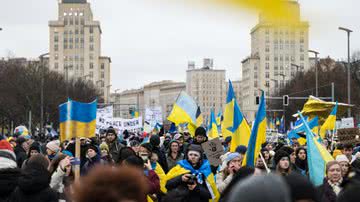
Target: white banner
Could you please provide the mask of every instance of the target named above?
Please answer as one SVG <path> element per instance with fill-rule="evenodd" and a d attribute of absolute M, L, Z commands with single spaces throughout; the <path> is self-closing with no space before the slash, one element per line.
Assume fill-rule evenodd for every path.
<path fill-rule="evenodd" d="M 163 124 L 162 115 L 162 111 L 161 107 L 153 107 L 149 108 L 146 108 L 145 111 L 145 120 L 143 120 L 147 123 L 149 123 L 151 130 L 155 127 L 156 123 Z"/>
<path fill-rule="evenodd" d="M 138 117 L 138 118 L 129 119 L 115 118 L 112 119 L 111 124 L 119 133 L 121 133 L 125 130 L 126 130 L 130 132 L 140 132 L 142 128 L 142 117 Z"/>
<path fill-rule="evenodd" d="M 356 127 L 354 125 L 354 118 L 352 117 L 348 118 L 342 118 L 341 120 L 341 124 L 340 128 L 352 128 Z"/>
<path fill-rule="evenodd" d="M 108 106 L 103 108 L 99 108 L 97 109 L 96 122 L 96 133 L 99 133 L 101 129 L 102 129 L 106 130 L 110 125 L 113 118 L 113 106 Z"/>

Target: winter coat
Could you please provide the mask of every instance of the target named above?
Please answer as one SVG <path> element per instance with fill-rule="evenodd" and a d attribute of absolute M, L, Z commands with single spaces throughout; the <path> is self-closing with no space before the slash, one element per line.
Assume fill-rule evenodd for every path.
<path fill-rule="evenodd" d="M 11 201 L 11 197 L 18 184 L 18 179 L 20 176 L 20 170 L 17 168 L 9 168 L 5 169 L 1 169 L 0 172 L 0 201 L 5 202 Z"/>
<path fill-rule="evenodd" d="M 335 193 L 332 188 L 328 182 L 326 178 L 325 177 L 323 184 L 317 188 L 318 197 L 320 200 L 320 202 L 336 202 L 336 199 L 337 197 Z"/>
<path fill-rule="evenodd" d="M 18 168 L 22 168 L 20 167 L 22 166 L 24 161 L 27 159 L 27 155 L 25 150 L 24 149 L 21 145 L 16 145 L 15 149 L 14 147 L 14 152 L 16 156 L 16 159 Z"/>
<path fill-rule="evenodd" d="M 84 165 L 81 170 L 81 175 L 84 175 L 88 173 L 90 169 L 94 167 L 95 165 L 100 164 L 105 164 L 101 158 L 99 154 L 98 153 L 95 157 L 91 158 L 87 158 L 87 159 Z"/>
<path fill-rule="evenodd" d="M 50 185 L 51 177 L 49 171 L 41 165 L 35 163 L 26 166 L 26 167 L 22 172 L 19 178 L 18 182 L 18 186 L 14 192 L 13 196 L 11 201 L 16 202 L 58 202 L 58 194 L 54 190 L 50 188 L 49 183 Z"/>
<path fill-rule="evenodd" d="M 160 192 L 160 181 L 158 175 L 152 170 L 146 170 L 144 171 L 146 178 L 147 176 L 148 181 L 148 185 L 149 189 L 147 195 L 156 194 Z"/>
<path fill-rule="evenodd" d="M 168 169 L 170 170 L 174 167 L 176 166 L 177 162 L 184 159 L 184 155 L 181 153 L 179 153 L 177 157 L 175 158 L 177 159 L 173 159 L 169 153 L 166 158 L 167 159 Z"/>
<path fill-rule="evenodd" d="M 64 179 L 66 173 L 58 166 L 54 173 L 51 176 L 51 178 L 50 187 L 56 191 L 61 194 L 64 192 L 64 187 L 65 187 L 63 183 Z"/>
<path fill-rule="evenodd" d="M 229 184 L 233 178 L 233 175 L 229 174 L 231 175 L 225 176 L 224 172 L 219 172 L 218 174 L 217 172 L 216 179 L 216 185 L 220 193 L 222 193 Z"/>
<path fill-rule="evenodd" d="M 167 181 L 167 183 L 166 187 L 168 191 L 169 196 L 174 195 L 172 194 L 177 195 L 175 196 L 174 197 L 174 202 L 208 202 L 212 197 L 205 183 L 203 184 L 198 184 L 193 191 L 189 190 L 188 187 L 186 183 L 182 181 L 182 175 L 179 176 L 174 178 Z M 174 192 L 177 192 L 177 194 L 174 194 Z"/>
<path fill-rule="evenodd" d="M 108 143 L 109 149 L 109 151 L 113 160 L 116 162 L 114 163 L 119 163 L 119 155 L 120 149 L 124 147 L 124 145 L 120 143 L 116 140 L 114 142 L 110 143 Z"/>

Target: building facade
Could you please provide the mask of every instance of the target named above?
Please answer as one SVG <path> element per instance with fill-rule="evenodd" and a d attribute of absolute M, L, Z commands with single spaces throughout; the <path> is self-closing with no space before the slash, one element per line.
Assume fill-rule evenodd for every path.
<path fill-rule="evenodd" d="M 219 111 L 222 112 L 224 105 L 226 97 L 227 84 L 225 81 L 225 70 L 213 69 L 213 59 L 204 59 L 204 63 L 202 68 L 195 68 L 195 62 L 189 62 L 186 77 L 186 91 L 198 104 L 202 112 L 204 118 L 209 117 L 212 109 L 214 109 L 216 116 Z"/>
<path fill-rule="evenodd" d="M 85 0 L 60 0 L 58 6 L 58 19 L 54 21 L 49 21 L 50 42 L 49 53 L 49 68 L 62 74 L 67 78 L 65 79 L 78 78 L 87 79 L 97 86 L 102 93 L 105 102 L 108 102 L 110 90 L 110 65 L 111 61 L 110 57 L 101 56 L 101 36 L 102 32 L 100 22 L 94 20 L 93 14 L 89 3 Z"/>
<path fill-rule="evenodd" d="M 257 109 L 256 100 L 256 96 L 261 94 L 262 89 L 268 96 L 285 85 L 291 78 L 295 76 L 298 71 L 305 71 L 309 69 L 308 46 L 308 35 L 309 23 L 305 21 L 301 21 L 300 14 L 300 4 L 296 1 L 287 1 L 288 7 L 292 12 L 294 18 L 290 20 L 286 19 L 275 21 L 260 14 L 259 22 L 251 31 L 251 55 L 242 61 L 242 110 L 244 114 L 249 121 L 254 121 Z"/>
<path fill-rule="evenodd" d="M 171 111 L 174 104 L 181 91 L 186 90 L 186 84 L 183 82 L 177 82 L 166 80 L 165 81 L 155 82 L 149 84 L 139 89 L 127 90 L 120 93 L 116 93 L 112 94 L 111 99 L 114 106 L 114 116 L 117 117 L 127 118 L 131 118 L 131 111 L 138 109 L 140 116 L 144 116 L 146 108 L 161 107 L 162 111 L 163 120 L 166 125 L 167 121 L 167 117 Z"/>

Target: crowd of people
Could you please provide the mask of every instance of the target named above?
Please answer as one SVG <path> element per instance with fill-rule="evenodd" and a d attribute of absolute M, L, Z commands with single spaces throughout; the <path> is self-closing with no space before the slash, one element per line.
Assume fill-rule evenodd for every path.
<path fill-rule="evenodd" d="M 264 143 L 254 167 L 243 166 L 244 157 L 247 150 L 246 146 L 239 145 L 235 151 L 230 152 L 231 137 L 221 139 L 225 154 L 220 157 L 222 163 L 218 166 L 210 165 L 201 145 L 208 140 L 206 129 L 202 127 L 197 128 L 193 138 L 188 132 L 176 133 L 161 133 L 144 136 L 124 131 L 121 135 L 111 127 L 104 133 L 92 138 L 80 138 L 80 159 L 75 158 L 75 140 L 61 141 L 53 137 L 43 140 L 15 135 L 10 137 L 1 136 L 0 147 L 0 201 L 27 201 L 50 202 L 65 201 L 84 202 L 99 201 L 134 202 L 156 201 L 161 202 L 205 202 L 209 201 L 236 202 L 272 201 L 277 202 L 346 202 L 359 201 L 360 195 L 360 160 L 359 145 L 344 144 L 337 144 L 335 149 L 329 149 L 335 160 L 327 163 L 325 171 L 326 175 L 321 186 L 316 187 L 309 181 L 309 170 L 306 146 L 301 146 L 294 138 L 289 145 L 284 141 Z M 75 165 L 79 165 L 81 177 L 76 181 L 74 173 Z"/>

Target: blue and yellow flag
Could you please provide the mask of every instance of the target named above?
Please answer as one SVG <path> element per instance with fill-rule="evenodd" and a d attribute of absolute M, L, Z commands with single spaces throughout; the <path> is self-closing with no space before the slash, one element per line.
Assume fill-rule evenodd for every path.
<path fill-rule="evenodd" d="M 91 137 L 95 136 L 96 122 L 97 100 L 90 103 L 84 103 L 78 102 L 68 99 L 68 102 L 64 103 L 59 106 L 60 122 L 60 136 L 61 140 L 68 140 L 75 137 Z"/>
<path fill-rule="evenodd" d="M 305 126 L 306 133 L 307 147 L 307 155 L 309 171 L 309 176 L 312 183 L 316 186 L 318 186 L 322 184 L 325 176 L 325 171 L 326 165 L 329 161 L 333 161 L 334 160 L 330 153 L 326 150 L 326 148 L 317 141 L 309 127 L 309 126 L 304 118 L 300 112 L 298 112 L 298 113 L 302 120 Z"/>
<path fill-rule="evenodd" d="M 198 107 L 196 103 L 188 94 L 183 91 L 182 91 L 174 104 L 173 108 L 167 119 L 177 125 L 187 123 L 191 123 L 195 125 L 196 125 L 196 116 Z"/>
<path fill-rule="evenodd" d="M 217 124 L 216 123 L 215 115 L 214 114 L 214 110 L 211 110 L 210 125 L 209 123 L 208 130 L 208 136 L 211 140 L 212 139 L 219 137 Z"/>
<path fill-rule="evenodd" d="M 229 79 L 229 87 L 227 95 L 226 103 L 224 113 L 222 125 L 221 127 L 222 131 L 223 138 L 225 138 L 232 135 L 233 134 L 231 130 L 228 129 L 233 127 L 234 113 L 235 100 L 236 100 L 232 84 L 232 83 Z"/>
<path fill-rule="evenodd" d="M 333 108 L 330 114 L 323 124 L 320 129 L 320 135 L 322 139 L 324 139 L 326 134 L 326 131 L 329 130 L 335 130 L 336 124 L 336 117 L 338 106 L 338 102 L 336 102 L 336 104 Z"/>
<path fill-rule="evenodd" d="M 230 146 L 230 152 L 235 152 L 237 146 L 242 145 L 247 146 L 250 138 L 250 135 L 251 131 L 249 126 L 241 111 L 240 112 L 240 108 L 236 100 L 235 101 L 234 114 L 233 127 L 231 128 L 231 132 L 233 133 Z"/>
<path fill-rule="evenodd" d="M 301 120 L 296 122 L 298 125 L 294 127 L 294 129 L 288 132 L 288 138 L 292 144 L 292 140 L 290 139 L 296 138 L 301 146 L 305 145 L 306 143 L 306 136 L 302 136 L 298 134 L 301 133 L 305 133 L 306 129 L 305 125 L 304 124 Z M 318 118 L 317 116 L 308 122 L 307 123 L 311 131 L 317 136 L 317 134 L 316 132 L 319 126 L 318 122 Z M 305 117 L 304 119 L 306 120 Z"/>
<path fill-rule="evenodd" d="M 266 129 L 267 125 L 266 116 L 266 110 L 264 92 L 263 90 L 257 114 L 255 118 L 254 124 L 252 128 L 250 139 L 248 145 L 247 151 L 245 157 L 245 161 L 243 161 L 243 165 L 246 166 L 250 167 L 254 167 L 255 165 L 256 160 L 259 154 L 261 149 L 261 145 L 266 141 Z"/>
<path fill-rule="evenodd" d="M 196 116 L 196 126 L 198 127 L 202 125 L 203 123 L 203 117 L 201 111 L 200 106 L 197 107 Z"/>

